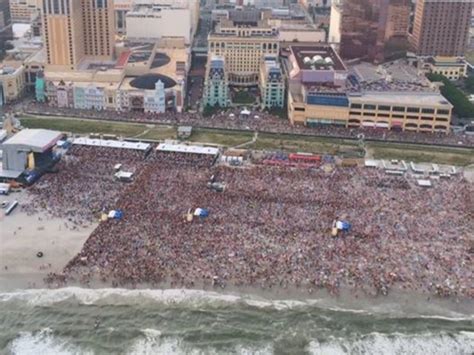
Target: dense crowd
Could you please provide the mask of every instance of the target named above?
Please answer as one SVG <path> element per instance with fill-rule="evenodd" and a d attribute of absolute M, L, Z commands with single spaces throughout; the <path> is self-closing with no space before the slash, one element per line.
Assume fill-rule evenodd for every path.
<path fill-rule="evenodd" d="M 185 124 L 200 127 L 230 129 L 244 129 L 275 133 L 287 133 L 352 138 L 357 138 L 362 134 L 367 138 L 388 141 L 407 142 L 431 144 L 444 144 L 470 146 L 474 146 L 474 137 L 463 134 L 446 133 L 420 133 L 371 128 L 350 128 L 330 126 L 308 127 L 290 125 L 288 121 L 266 112 L 256 111 L 242 117 L 239 110 L 229 110 L 225 112 L 217 113 L 209 117 L 205 117 L 198 113 L 185 112 L 181 113 L 144 114 L 143 112 L 127 112 L 84 110 L 65 108 L 66 109 L 47 107 L 47 111 L 52 114 L 89 118 L 95 118 L 107 120 L 131 121 L 138 122 L 170 124 L 178 125 Z M 28 113 L 45 114 L 45 106 L 40 104 L 30 103 L 25 109 Z"/>
<path fill-rule="evenodd" d="M 334 294 L 344 285 L 354 290 L 385 294 L 392 288 L 415 290 L 442 295 L 460 295 L 474 297 L 472 285 L 472 256 L 468 250 L 473 228 L 474 187 L 459 176 L 437 181 L 434 188 L 426 189 L 417 186 L 410 177 L 387 177 L 382 171 L 361 168 L 309 169 L 295 169 L 254 165 L 236 168 L 219 165 L 210 166 L 211 159 L 180 154 L 152 153 L 143 164 L 134 181 L 109 197 L 124 214 L 124 219 L 102 221 L 86 242 L 81 252 L 69 262 L 61 274 L 50 274 L 46 281 L 52 284 L 75 281 L 86 283 L 97 279 L 117 285 L 159 284 L 167 283 L 175 287 L 204 287 L 249 286 L 265 288 L 300 288 L 311 291 L 324 287 Z M 348 221 L 352 226 L 350 230 L 332 238 L 331 229 L 335 220 Z M 53 203 L 59 211 L 71 203 L 63 192 L 54 201 L 40 193 L 37 197 Z M 76 178 L 70 191 L 82 191 L 90 182 Z M 223 192 L 217 192 L 207 187 L 212 175 L 212 180 L 226 185 Z M 211 212 L 207 218 L 189 216 L 199 207 Z M 108 191 L 112 182 L 104 181 L 99 188 Z M 86 160 L 95 160 L 93 153 Z"/>
<path fill-rule="evenodd" d="M 122 170 L 134 173 L 143 165 L 145 156 L 142 151 L 134 151 L 126 149 L 117 149 L 105 147 L 73 146 L 57 165 L 57 172 L 43 176 L 38 183 L 29 188 L 29 192 L 32 196 L 31 202 L 21 207 L 30 214 L 41 209 L 49 212 L 52 216 L 57 217 L 67 218 L 67 227 L 76 228 L 89 224 L 97 220 L 99 212 L 107 212 L 114 207 L 115 203 L 126 185 L 118 181 L 114 177 L 116 164 L 122 164 Z"/>

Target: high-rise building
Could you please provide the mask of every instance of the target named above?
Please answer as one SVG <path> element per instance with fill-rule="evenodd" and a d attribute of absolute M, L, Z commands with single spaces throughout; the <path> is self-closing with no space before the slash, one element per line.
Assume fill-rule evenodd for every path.
<path fill-rule="evenodd" d="M 84 47 L 86 56 L 105 60 L 113 58 L 115 43 L 115 25 L 113 0 L 82 0 L 82 7 L 84 35 Z"/>
<path fill-rule="evenodd" d="M 410 44 L 415 53 L 420 56 L 463 56 L 469 41 L 469 32 L 471 17 L 471 12 L 473 7 L 472 0 L 418 0 L 416 5 L 414 21 L 412 34 L 410 36 Z"/>
<path fill-rule="evenodd" d="M 228 73 L 229 84 L 236 86 L 253 86 L 258 85 L 260 68 L 262 62 L 267 55 L 278 55 L 279 51 L 279 40 L 277 27 L 270 25 L 267 20 L 262 20 L 261 12 L 252 10 L 230 12 L 230 19 L 222 19 L 215 29 L 208 37 L 209 48 L 208 53 L 208 57 L 217 56 L 223 56 L 225 60 L 225 68 Z"/>
<path fill-rule="evenodd" d="M 0 52 L 3 52 L 5 48 L 5 42 L 13 37 L 12 31 L 11 14 L 10 16 L 9 0 L 0 0 Z"/>
<path fill-rule="evenodd" d="M 112 0 L 43 0 L 43 32 L 49 70 L 75 70 L 80 62 L 87 57 L 99 60 L 112 59 L 114 48 L 114 13 Z"/>
<path fill-rule="evenodd" d="M 331 33 L 338 33 L 338 39 L 340 35 L 340 53 L 342 57 L 346 59 L 361 58 L 376 62 L 381 62 L 404 55 L 408 46 L 408 32 L 410 8 L 410 0 L 345 0 L 341 4 L 337 4 L 342 10 L 340 20 L 335 25 L 340 26 L 340 31 L 331 31 Z"/>
<path fill-rule="evenodd" d="M 75 66 L 82 60 L 84 55 L 83 40 L 83 29 L 81 5 L 81 1 L 67 0 L 43 0 L 43 27 L 44 43 L 46 50 L 46 62 L 51 69 L 67 69 L 74 70 Z"/>

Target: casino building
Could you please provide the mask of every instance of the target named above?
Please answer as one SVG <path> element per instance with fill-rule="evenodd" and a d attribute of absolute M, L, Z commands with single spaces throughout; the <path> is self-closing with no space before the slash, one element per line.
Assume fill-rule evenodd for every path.
<path fill-rule="evenodd" d="M 290 122 L 294 125 L 316 126 L 321 125 L 333 125 L 347 127 L 368 127 L 420 132 L 448 132 L 450 124 L 453 106 L 439 93 L 438 88 L 414 68 L 401 61 L 397 61 L 378 66 L 368 63 L 362 63 L 347 67 L 332 47 L 323 45 L 294 45 L 283 51 L 283 63 L 288 82 L 288 115 Z"/>

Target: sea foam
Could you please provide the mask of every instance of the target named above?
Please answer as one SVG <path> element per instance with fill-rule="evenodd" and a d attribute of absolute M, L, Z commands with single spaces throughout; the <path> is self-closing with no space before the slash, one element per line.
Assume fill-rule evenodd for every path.
<path fill-rule="evenodd" d="M 50 328 L 45 328 L 36 333 L 28 332 L 20 332 L 18 336 L 12 341 L 9 347 L 9 351 L 14 355 L 36 355 L 40 354 L 57 355 L 85 355 L 94 354 L 91 352 L 80 348 L 54 335 Z"/>
<path fill-rule="evenodd" d="M 330 311 L 372 315 L 377 314 L 384 314 L 391 318 L 417 318 L 438 319 L 450 321 L 470 321 L 474 319 L 474 315 L 466 315 L 450 311 L 437 315 L 398 311 L 394 312 L 386 311 L 392 309 L 386 305 L 385 310 L 381 310 L 379 306 L 373 309 L 353 309 L 345 307 L 334 307 L 334 300 L 315 299 L 299 300 L 273 300 L 253 295 L 222 293 L 212 291 L 185 289 L 127 289 L 113 288 L 91 289 L 76 287 L 66 287 L 55 289 L 30 289 L 13 292 L 0 293 L 0 302 L 22 302 L 29 306 L 48 306 L 67 301 L 82 305 L 129 305 L 149 303 L 167 306 L 205 307 L 220 307 L 238 304 L 260 309 L 271 309 L 279 311 L 308 307 L 319 307 Z"/>
<path fill-rule="evenodd" d="M 433 354 L 442 355 L 459 355 L 472 354 L 474 351 L 474 333 L 470 332 L 461 332 L 457 334 L 425 334 L 409 335 L 397 333 L 389 335 L 375 332 L 355 339 L 339 338 L 333 337 L 324 342 L 320 342 L 316 340 L 310 342 L 308 349 L 308 353 L 316 355 L 324 355 L 328 354 L 335 355 L 343 355 L 347 354 L 356 355 L 376 354 L 393 355 L 401 354 L 406 355 Z"/>
<path fill-rule="evenodd" d="M 223 351 L 211 348 L 200 349 L 194 348 L 175 337 L 162 337 L 162 332 L 155 329 L 143 329 L 142 331 L 143 337 L 135 341 L 133 345 L 127 350 L 127 354 L 136 355 L 161 354 L 186 355 L 200 355 L 204 354 L 209 355 L 221 355 Z M 257 346 L 251 346 L 237 345 L 230 349 L 226 349 L 225 353 L 243 355 L 269 355 L 273 354 L 272 345 L 268 344 L 259 347 Z"/>

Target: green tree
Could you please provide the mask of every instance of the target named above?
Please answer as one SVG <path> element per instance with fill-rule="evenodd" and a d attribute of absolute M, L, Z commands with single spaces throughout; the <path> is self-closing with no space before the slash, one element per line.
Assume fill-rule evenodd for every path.
<path fill-rule="evenodd" d="M 467 89 L 470 93 L 474 93 L 474 76 L 469 76 L 465 81 L 465 85 Z"/>
<path fill-rule="evenodd" d="M 430 73 L 427 76 L 430 81 L 435 82 L 442 82 L 441 93 L 454 107 L 454 113 L 462 118 L 469 118 L 474 117 L 474 104 L 471 103 L 463 92 L 454 85 L 449 79 L 442 75 Z"/>
<path fill-rule="evenodd" d="M 219 107 L 217 106 L 206 105 L 203 110 L 203 113 L 202 113 L 204 117 L 209 117 L 218 112 Z"/>

